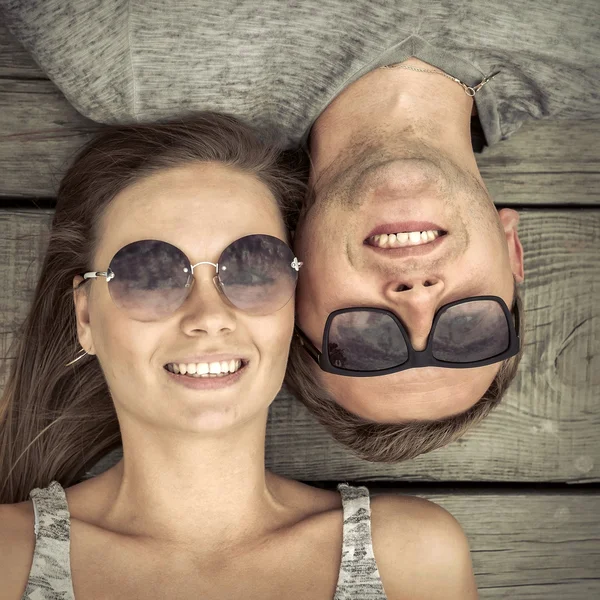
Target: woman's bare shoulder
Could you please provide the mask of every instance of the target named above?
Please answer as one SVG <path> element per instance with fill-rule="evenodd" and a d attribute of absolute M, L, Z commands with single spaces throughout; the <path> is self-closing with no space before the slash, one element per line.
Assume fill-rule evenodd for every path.
<path fill-rule="evenodd" d="M 35 545 L 34 522 L 34 513 L 31 501 L 21 502 L 21 503 L 0 505 L 0 579 L 2 583 L 0 587 L 0 600 L 19 600 L 25 591 L 33 559 Z"/>
<path fill-rule="evenodd" d="M 371 522 L 374 553 L 382 581 L 389 599 L 410 597 L 415 600 L 425 599 L 429 600 L 446 599 L 476 600 L 477 595 L 468 542 L 461 526 L 452 515 L 440 506 L 422 498 L 392 494 L 383 494 L 371 498 Z"/>

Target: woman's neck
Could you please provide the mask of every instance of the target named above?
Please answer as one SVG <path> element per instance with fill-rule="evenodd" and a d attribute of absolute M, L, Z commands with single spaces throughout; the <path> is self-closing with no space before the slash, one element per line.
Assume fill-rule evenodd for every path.
<path fill-rule="evenodd" d="M 161 431 L 152 433 L 147 428 L 130 424 L 122 427 L 123 459 L 112 469 L 101 475 L 107 493 L 98 517 L 100 526 L 112 531 L 182 548 L 188 547 L 213 552 L 251 545 L 289 519 L 291 509 L 278 493 L 283 479 L 265 470 L 264 455 L 266 420 L 265 414 L 261 423 L 246 423 L 236 430 L 212 436 Z"/>

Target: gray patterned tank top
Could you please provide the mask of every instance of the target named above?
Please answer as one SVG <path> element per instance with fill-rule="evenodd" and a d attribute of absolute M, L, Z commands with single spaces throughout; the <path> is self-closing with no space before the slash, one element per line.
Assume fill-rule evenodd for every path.
<path fill-rule="evenodd" d="M 34 506 L 35 522 L 34 529 L 36 540 L 33 561 L 26 589 L 21 600 L 75 600 L 70 569 L 70 515 L 64 490 L 57 481 L 52 481 L 47 488 L 35 488 L 29 493 Z M 369 489 L 363 486 L 355 487 L 342 483 L 337 486 L 342 498 L 344 516 L 342 557 L 334 600 L 387 600 L 379 574 L 372 547 L 370 502 Z"/>

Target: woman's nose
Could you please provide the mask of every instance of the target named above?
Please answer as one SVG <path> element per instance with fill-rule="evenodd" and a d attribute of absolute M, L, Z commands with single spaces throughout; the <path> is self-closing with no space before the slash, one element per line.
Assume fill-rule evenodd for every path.
<path fill-rule="evenodd" d="M 190 293 L 182 307 L 184 314 L 182 323 L 189 333 L 198 332 L 204 332 L 210 335 L 217 335 L 235 330 L 237 319 L 235 309 L 220 292 L 218 280 L 214 273 L 214 265 L 210 263 L 204 263 L 203 267 L 194 269 Z"/>

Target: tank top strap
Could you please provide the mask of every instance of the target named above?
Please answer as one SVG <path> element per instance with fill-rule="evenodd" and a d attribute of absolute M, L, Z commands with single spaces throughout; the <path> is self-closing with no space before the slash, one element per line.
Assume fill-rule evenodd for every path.
<path fill-rule="evenodd" d="M 342 556 L 337 588 L 334 600 L 386 600 L 387 596 L 384 591 L 373 550 L 371 528 L 370 494 L 368 488 L 364 486 L 355 487 L 345 483 L 340 483 L 337 488 L 341 495 L 343 507 L 343 541 Z"/>
<path fill-rule="evenodd" d="M 41 537 L 48 537 L 61 542 L 68 541 L 70 532 L 70 515 L 64 490 L 60 484 L 56 481 L 52 481 L 48 487 L 44 488 L 36 488 L 30 491 L 29 495 L 33 503 L 35 518 L 34 530 L 37 540 Z"/>
<path fill-rule="evenodd" d="M 74 600 L 70 566 L 70 514 L 64 489 L 57 481 L 52 481 L 48 487 L 32 489 L 29 495 L 33 503 L 35 519 L 34 530 L 36 540 L 33 560 L 28 582 L 22 600 L 35 600 L 39 598 L 54 597 L 66 600 Z M 52 597 L 44 595 L 53 593 Z"/>

